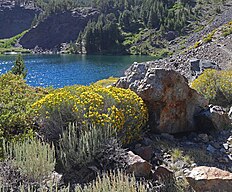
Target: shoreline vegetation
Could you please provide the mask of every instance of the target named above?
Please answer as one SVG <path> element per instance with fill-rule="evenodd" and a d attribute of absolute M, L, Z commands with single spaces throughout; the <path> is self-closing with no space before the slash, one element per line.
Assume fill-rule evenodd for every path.
<path fill-rule="evenodd" d="M 146 192 L 153 189 L 156 191 L 161 189 L 165 191 L 184 192 L 193 190 L 184 175 L 183 170 L 195 167 L 199 162 L 205 165 L 213 165 L 217 164 L 215 155 L 220 156 L 214 151 L 209 153 L 208 148 L 209 138 L 217 139 L 219 132 L 213 138 L 213 133 L 201 133 L 195 137 L 191 140 L 191 134 L 186 134 L 180 141 L 170 134 L 153 134 L 148 125 L 150 114 L 145 101 L 131 90 L 112 86 L 118 79 L 112 77 L 97 82 L 89 86 L 67 86 L 55 89 L 51 88 L 32 87 L 26 84 L 24 78 L 28 74 L 22 59 L 19 55 L 12 70 L 0 76 L 0 103 L 0 177 L 0 191 L 12 190 L 21 192 L 26 191 L 57 191 L 94 192 L 104 191 L 137 192 Z M 232 95 L 231 71 L 206 70 L 191 85 L 195 90 L 211 102 L 215 104 L 221 104 L 220 98 L 216 92 L 220 90 L 224 97 L 223 106 L 230 107 Z M 156 149 L 157 156 L 160 150 L 163 154 L 162 160 L 169 158 L 166 165 L 152 160 L 153 149 L 149 147 Z M 227 138 L 231 127 L 220 127 L 220 135 Z M 191 148 L 185 143 L 189 142 L 195 145 L 207 146 L 207 152 L 203 149 L 197 150 L 198 147 Z M 165 172 L 159 173 L 158 168 L 151 172 L 153 163 Z M 144 142 L 148 143 L 141 153 L 138 150 Z M 142 157 L 136 155 L 131 151 L 137 151 Z M 184 166 L 179 167 L 180 161 Z M 164 76 L 165 82 L 168 77 Z M 194 141 L 198 138 L 203 140 Z"/>

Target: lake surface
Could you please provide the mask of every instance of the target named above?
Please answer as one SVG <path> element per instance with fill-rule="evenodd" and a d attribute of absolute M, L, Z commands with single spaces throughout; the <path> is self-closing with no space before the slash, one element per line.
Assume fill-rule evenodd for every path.
<path fill-rule="evenodd" d="M 127 68 L 134 62 L 140 62 L 145 61 L 154 60 L 154 57 L 144 56 L 100 56 L 78 55 L 23 55 L 26 67 L 28 70 L 27 78 L 26 79 L 28 84 L 34 86 L 40 86 L 47 87 L 45 86 L 61 87 L 69 85 L 79 84 L 84 85 L 88 85 L 101 79 L 107 78 L 111 76 L 118 77 L 122 76 Z M 8 55 L 6 56 L 0 56 L 0 75 L 9 71 L 12 67 L 16 58 L 16 55 Z"/>

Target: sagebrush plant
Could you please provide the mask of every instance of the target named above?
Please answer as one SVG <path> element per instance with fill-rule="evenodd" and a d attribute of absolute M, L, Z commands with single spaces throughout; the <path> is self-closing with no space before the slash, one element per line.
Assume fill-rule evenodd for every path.
<path fill-rule="evenodd" d="M 25 175 L 28 179 L 35 181 L 41 181 L 54 171 L 55 167 L 56 160 L 55 157 L 55 150 L 53 145 L 43 142 L 37 139 L 26 139 L 22 141 L 13 142 L 9 143 L 10 142 L 3 142 L 4 151 L 4 155 L 8 160 L 12 162 L 15 167 L 19 168 L 20 172 Z"/>
<path fill-rule="evenodd" d="M 95 156 L 99 151 L 100 150 L 102 145 L 114 135 L 116 134 L 116 129 L 110 126 L 100 126 L 96 127 L 95 125 L 84 125 L 81 127 L 74 123 L 70 124 L 69 124 L 68 128 L 63 132 L 61 137 L 59 141 L 59 151 L 61 160 L 63 165 L 66 170 L 70 170 L 74 167 L 79 166 L 79 167 L 88 163 L 94 160 Z"/>
<path fill-rule="evenodd" d="M 35 109 L 39 118 L 39 123 L 43 128 L 45 136 L 49 139 L 54 139 L 58 140 L 61 133 L 64 127 L 67 127 L 69 122 L 77 122 L 80 126 L 82 125 L 93 124 L 97 126 L 104 126 L 109 124 L 117 129 L 118 136 L 121 137 L 124 143 L 128 143 L 137 138 L 140 137 L 141 128 L 146 124 L 148 116 L 147 109 L 142 99 L 130 90 L 113 87 L 106 88 L 92 85 L 93 86 L 73 86 L 61 88 L 54 91 L 32 105 L 33 109 Z"/>
<path fill-rule="evenodd" d="M 191 87 L 201 94 L 206 98 L 210 100 L 210 103 L 224 106 L 228 106 L 231 105 L 232 101 L 232 70 L 223 71 L 219 71 L 211 69 L 208 69 L 203 72 L 200 76 L 191 83 Z M 224 99 L 223 103 L 222 100 L 222 96 Z M 218 96 L 220 93 L 220 97 Z"/>
<path fill-rule="evenodd" d="M 59 192 L 147 192 L 148 190 L 146 186 L 142 182 L 136 181 L 135 177 L 132 175 L 128 175 L 123 172 L 120 170 L 116 170 L 106 173 L 105 172 L 102 176 L 98 176 L 95 181 L 92 182 L 83 186 L 78 185 L 73 189 L 72 190 L 70 186 L 59 188 L 57 183 L 54 184 L 54 187 L 51 186 L 48 191 L 46 188 L 40 188 L 39 191 L 44 192 L 50 191 Z M 28 185 L 21 184 L 18 188 L 18 192 L 33 191 L 37 191 L 35 187 Z M 2 186 L 0 184 L 0 191 L 2 192 L 9 191 Z M 12 192 L 15 189 L 11 189 Z"/>
<path fill-rule="evenodd" d="M 146 192 L 147 190 L 146 186 L 141 183 L 142 182 L 137 182 L 134 176 L 129 176 L 121 171 L 119 170 L 115 170 L 117 171 L 112 171 L 103 175 L 102 177 L 98 176 L 96 180 L 93 182 L 84 186 L 85 187 L 77 186 L 76 187 L 74 191 L 77 192 L 101 192 L 99 191 L 106 192 Z"/>

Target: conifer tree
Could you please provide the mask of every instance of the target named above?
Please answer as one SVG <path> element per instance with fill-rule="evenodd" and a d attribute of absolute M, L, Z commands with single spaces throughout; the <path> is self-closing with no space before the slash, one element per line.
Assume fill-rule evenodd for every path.
<path fill-rule="evenodd" d="M 15 63 L 11 71 L 13 74 L 23 76 L 21 77 L 26 78 L 27 72 L 27 68 L 26 70 L 25 65 L 21 54 L 19 54 L 16 59 Z"/>

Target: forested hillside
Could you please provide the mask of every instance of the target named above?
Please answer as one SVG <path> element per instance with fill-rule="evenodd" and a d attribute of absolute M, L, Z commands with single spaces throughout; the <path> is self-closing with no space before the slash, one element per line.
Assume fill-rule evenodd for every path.
<path fill-rule="evenodd" d="M 65 12 L 72 12 L 78 9 L 95 9 L 99 11 L 99 15 L 90 20 L 84 30 L 76 32 L 78 37 L 74 42 L 72 37 L 69 42 L 61 42 L 64 43 L 69 43 L 69 45 L 65 47 L 63 51 L 72 53 L 105 54 L 113 53 L 120 54 L 150 54 L 162 57 L 173 53 L 168 48 L 169 42 L 177 37 L 190 34 L 196 28 L 203 17 L 206 17 L 203 14 L 207 7 L 211 7 L 209 15 L 220 13 L 220 7 L 227 1 L 223 0 L 209 0 L 205 1 L 197 0 L 49 0 L 36 0 L 32 1 L 26 0 L 19 0 L 15 1 L 16 5 L 26 6 L 29 5 L 41 10 L 40 14 L 36 15 L 32 25 L 35 27 L 50 16 Z"/>

